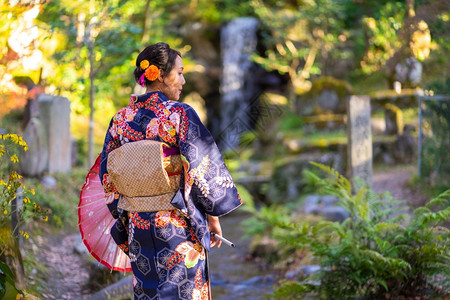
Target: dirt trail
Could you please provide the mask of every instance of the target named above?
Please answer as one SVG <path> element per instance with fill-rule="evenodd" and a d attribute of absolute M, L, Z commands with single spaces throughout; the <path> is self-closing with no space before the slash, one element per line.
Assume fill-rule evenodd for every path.
<path fill-rule="evenodd" d="M 373 182 L 372 187 L 373 191 L 379 193 L 385 191 L 389 191 L 393 198 L 400 200 L 404 200 L 406 204 L 415 207 L 422 205 L 426 202 L 427 198 L 416 189 L 412 188 L 409 184 L 412 176 L 417 173 L 417 167 L 413 166 L 404 166 L 406 167 L 381 170 L 375 170 L 373 176 Z"/>
<path fill-rule="evenodd" d="M 84 299 L 87 294 L 84 288 L 89 278 L 88 268 L 86 259 L 74 252 L 74 246 L 79 241 L 74 233 L 67 235 L 60 235 L 56 236 L 48 235 L 39 236 L 35 241 L 35 245 L 26 251 L 33 251 L 39 264 L 45 265 L 45 269 L 37 270 L 34 275 L 46 279 L 46 283 L 44 288 L 40 293 L 42 299 Z"/>

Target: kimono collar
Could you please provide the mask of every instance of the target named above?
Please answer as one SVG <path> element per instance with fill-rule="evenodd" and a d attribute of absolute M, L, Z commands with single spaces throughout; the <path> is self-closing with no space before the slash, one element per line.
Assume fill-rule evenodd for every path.
<path fill-rule="evenodd" d="M 135 95 L 133 94 L 130 96 L 129 105 L 131 108 L 136 107 L 140 107 L 144 105 L 149 104 L 150 101 L 154 103 L 158 103 L 168 101 L 168 99 L 162 92 L 156 91 L 157 92 L 152 92 L 140 95 Z"/>

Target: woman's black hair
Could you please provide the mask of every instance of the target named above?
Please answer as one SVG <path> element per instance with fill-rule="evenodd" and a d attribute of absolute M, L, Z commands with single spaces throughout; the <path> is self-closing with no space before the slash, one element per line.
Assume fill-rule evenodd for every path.
<path fill-rule="evenodd" d="M 141 69 L 140 64 L 142 60 L 148 60 L 150 65 L 155 65 L 159 69 L 163 71 L 164 75 L 168 75 L 173 68 L 176 60 L 177 56 L 181 56 L 180 52 L 171 48 L 168 44 L 161 42 L 149 46 L 144 49 L 138 56 L 136 60 L 136 68 L 134 71 L 134 76 L 137 83 L 139 83 L 139 80 L 145 70 Z M 146 86 L 153 82 L 144 77 Z"/>

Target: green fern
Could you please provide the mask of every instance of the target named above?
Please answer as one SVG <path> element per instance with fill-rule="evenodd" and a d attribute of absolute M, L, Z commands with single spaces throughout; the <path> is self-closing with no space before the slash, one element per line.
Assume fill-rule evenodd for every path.
<path fill-rule="evenodd" d="M 395 200 L 388 192 L 377 194 L 365 187 L 361 187 L 353 194 L 354 188 L 348 180 L 330 167 L 316 163 L 311 163 L 325 175 L 321 176 L 309 170 L 303 173 L 308 182 L 322 193 L 336 196 L 340 200 L 339 204 L 349 212 L 350 218 L 341 223 L 322 220 L 314 223 L 302 220 L 293 222 L 294 216 L 287 211 L 281 212 L 280 207 L 274 210 L 270 207 L 255 213 L 259 221 L 266 224 L 265 230 L 270 230 L 272 236 L 278 240 L 281 248 L 290 253 L 298 249 L 309 249 L 320 262 L 323 271 L 301 282 L 286 282 L 279 287 L 272 296 L 278 299 L 302 299 L 307 295 L 313 292 L 318 299 L 345 299 L 361 296 L 372 298 L 384 297 L 387 292 L 393 297 L 422 296 L 423 290 L 431 287 L 438 294 L 444 294 L 446 290 L 430 280 L 438 275 L 448 279 L 449 269 L 450 234 L 448 229 L 438 224 L 447 222 L 450 216 L 450 189 L 430 201 L 426 206 L 415 209 L 412 215 L 406 213 L 401 201 Z M 315 280 L 321 284 L 309 284 Z"/>
<path fill-rule="evenodd" d="M 280 300 L 289 299 L 293 300 L 297 299 L 301 300 L 304 299 L 304 295 L 309 293 L 314 290 L 314 286 L 310 284 L 306 283 L 301 283 L 293 281 L 288 281 L 283 283 L 280 287 L 276 289 L 270 298 L 273 299 L 282 299 Z"/>

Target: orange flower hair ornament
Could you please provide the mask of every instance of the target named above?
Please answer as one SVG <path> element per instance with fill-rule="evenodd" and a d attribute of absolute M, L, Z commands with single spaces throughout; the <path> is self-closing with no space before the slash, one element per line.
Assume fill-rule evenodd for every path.
<path fill-rule="evenodd" d="M 149 64 L 148 60 L 142 60 L 140 63 L 140 68 L 145 71 L 144 72 L 141 76 L 139 80 L 139 84 L 143 87 L 145 87 L 145 82 L 144 75 L 149 81 L 153 81 L 155 80 L 159 77 L 160 73 L 160 72 L 157 66 Z"/>
<path fill-rule="evenodd" d="M 140 63 L 140 68 L 143 70 L 147 69 L 149 65 L 149 64 L 148 60 L 142 60 Z"/>

